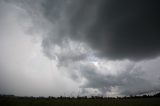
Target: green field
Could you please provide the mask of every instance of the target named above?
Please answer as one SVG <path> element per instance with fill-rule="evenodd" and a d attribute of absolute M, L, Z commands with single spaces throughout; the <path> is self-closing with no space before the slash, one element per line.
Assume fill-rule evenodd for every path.
<path fill-rule="evenodd" d="M 137 98 L 121 99 L 54 99 L 38 98 L 0 98 L 0 106 L 160 106 L 160 98 Z"/>

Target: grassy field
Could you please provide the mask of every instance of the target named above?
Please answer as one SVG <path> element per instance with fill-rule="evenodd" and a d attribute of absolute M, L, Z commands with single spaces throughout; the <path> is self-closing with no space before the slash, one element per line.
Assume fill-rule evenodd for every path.
<path fill-rule="evenodd" d="M 160 106 L 160 98 L 137 98 L 121 99 L 53 99 L 37 98 L 0 98 L 0 106 Z"/>

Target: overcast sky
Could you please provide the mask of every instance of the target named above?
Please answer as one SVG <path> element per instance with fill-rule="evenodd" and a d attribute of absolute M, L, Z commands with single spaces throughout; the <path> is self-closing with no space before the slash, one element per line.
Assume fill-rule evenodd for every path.
<path fill-rule="evenodd" d="M 160 91 L 160 15 L 159 0 L 0 0 L 0 94 L 12 94 L 20 96 L 92 96 L 96 95 L 103 96 L 124 96 L 141 94 L 145 92 Z"/>

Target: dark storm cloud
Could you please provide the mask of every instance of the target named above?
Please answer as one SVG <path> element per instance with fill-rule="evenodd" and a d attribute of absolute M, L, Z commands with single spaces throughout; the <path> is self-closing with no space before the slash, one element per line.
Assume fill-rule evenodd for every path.
<path fill-rule="evenodd" d="M 125 0 L 121 1 L 115 0 L 106 1 L 102 4 L 100 10 L 99 8 L 98 16 L 97 20 L 94 25 L 89 31 L 89 37 L 92 40 L 89 39 L 90 42 L 92 46 L 101 51 L 101 49 L 103 54 L 112 58 L 124 58 L 137 59 L 141 59 L 158 55 L 160 51 L 159 47 L 160 43 L 159 44 L 160 36 L 159 38 L 160 32 L 159 30 L 160 26 L 160 22 L 159 20 L 160 16 L 159 11 L 160 13 L 160 9 L 158 5 L 160 1 L 142 0 L 137 0 L 131 1 Z M 95 42 L 97 43 L 92 43 Z"/>
<path fill-rule="evenodd" d="M 118 0 L 66 0 L 47 0 L 46 2 L 42 3 L 43 11 L 45 17 L 52 23 L 59 23 L 59 33 L 56 39 L 60 40 L 65 37 L 69 37 L 74 40 L 77 40 L 85 42 L 91 46 L 94 49 L 98 51 L 100 56 L 105 56 L 111 59 L 122 59 L 127 58 L 137 60 L 155 57 L 159 55 L 160 51 L 159 47 L 160 43 L 160 36 L 159 38 L 160 32 L 160 11 L 159 4 L 160 4 L 158 0 L 129 0 L 131 1 L 125 0 L 120 1 Z M 51 33 L 50 39 L 53 37 Z"/>
<path fill-rule="evenodd" d="M 45 52 L 51 53 L 48 57 L 52 57 L 52 53 L 53 52 L 49 52 L 51 45 L 60 45 L 63 49 L 63 43 L 68 37 L 71 41 L 80 42 L 84 42 L 94 50 L 98 51 L 98 56 L 102 57 L 106 57 L 110 59 L 123 59 L 140 60 L 152 58 L 159 56 L 160 50 L 160 30 L 159 32 L 160 24 L 159 20 L 160 16 L 159 2 L 157 0 L 153 1 L 149 0 L 135 0 L 133 1 L 123 0 L 122 1 L 116 0 L 56 0 L 48 0 L 41 4 L 42 8 L 42 13 L 44 17 L 49 23 L 53 24 L 53 28 L 51 24 L 51 32 L 49 32 L 48 36 L 44 38 L 42 46 L 49 49 L 48 51 L 46 48 Z M 154 80 L 143 77 L 151 70 L 144 70 L 147 72 L 143 72 L 141 68 L 133 68 L 136 66 L 127 66 L 128 68 L 124 70 L 120 70 L 120 72 L 115 75 L 109 74 L 105 75 L 98 73 L 101 71 L 96 66 L 92 65 L 81 66 L 79 61 L 86 62 L 86 58 L 91 54 L 88 51 L 88 55 L 78 55 L 72 51 L 63 54 L 57 55 L 61 66 L 64 66 L 64 63 L 68 68 L 68 72 L 73 80 L 84 78 L 88 81 L 81 88 L 94 88 L 99 90 L 103 94 L 111 90 L 112 87 L 118 87 L 119 93 L 124 95 L 137 94 L 143 91 L 149 91 L 153 89 L 159 89 L 159 84 L 153 84 Z M 66 43 L 64 48 L 70 48 Z M 111 71 L 106 69 L 105 72 Z M 82 67 L 79 69 L 76 67 Z M 71 53 L 73 55 L 70 57 Z M 79 56 L 75 59 L 73 58 Z M 157 79 L 154 81 L 157 82 Z M 76 51 L 78 50 L 72 49 Z M 113 67 L 117 67 L 116 65 Z"/>
<path fill-rule="evenodd" d="M 31 24 L 27 25 L 29 26 L 27 34 L 40 37 L 40 42 L 44 54 L 51 59 L 51 65 L 53 60 L 56 68 L 63 73 L 61 77 L 55 73 L 54 77 L 58 77 L 60 79 L 55 79 L 56 85 L 58 80 L 62 80 L 65 73 L 80 86 L 83 91 L 80 93 L 84 94 L 90 91 L 88 94 L 92 94 L 94 90 L 98 90 L 104 95 L 108 92 L 117 92 L 123 95 L 137 94 L 145 91 L 158 90 L 160 89 L 160 73 L 158 69 L 160 68 L 160 58 L 157 58 L 153 61 L 151 61 L 146 64 L 142 59 L 147 59 L 159 56 L 160 50 L 160 39 L 159 35 L 160 33 L 159 29 L 160 21 L 159 22 L 160 15 L 159 4 L 158 0 L 151 1 L 147 0 L 101 0 L 30 0 L 7 0 L 7 3 L 15 4 L 15 8 L 20 8 L 25 15 L 19 18 L 31 19 Z M 0 79 L 0 85 L 3 86 L 3 80 L 5 79 L 1 70 Z M 5 60 L 3 55 L 13 52 L 11 48 L 12 52 L 5 51 L 1 57 L 1 61 Z M 13 59 L 13 64 L 20 56 L 18 53 Z M 13 79 L 21 80 L 17 79 L 19 75 L 17 70 Z M 0 63 L 0 69 L 5 70 L 2 66 L 5 63 Z M 13 68 L 7 64 L 5 64 L 7 68 L 12 68 L 8 70 L 13 70 Z M 12 8 L 8 9 L 8 14 L 12 13 Z M 11 22 L 6 28 L 6 32 L 8 32 L 8 26 L 12 26 Z M 57 87 L 56 91 L 64 91 Z M 115 87 L 118 91 L 111 90 Z M 14 51 L 15 51 L 16 47 L 20 44 L 16 44 Z M 142 60 L 137 62 L 131 60 L 133 60 Z M 7 13 L 1 9 L 0 13 L 2 12 Z M 48 64 L 45 61 L 41 64 Z M 22 50 L 17 47 L 17 51 Z M 42 80 L 46 81 L 45 78 L 37 82 L 42 81 Z M 73 86 L 70 82 L 68 86 Z M 99 58 L 98 56 L 103 57 L 107 58 Z M 47 72 L 48 68 L 43 71 Z M 25 55 L 25 51 L 21 54 Z M 11 71 L 3 71 L 9 73 Z M 36 62 L 39 61 L 36 57 Z M 38 70 L 41 69 L 38 65 Z M 9 37 L 5 39 L 8 41 Z M 18 35 L 15 39 L 19 38 Z M 2 23 L 2 29 L 4 27 Z M 13 57 L 12 53 L 10 57 Z M 108 60 L 110 59 L 116 59 L 114 60 Z M 33 34 L 35 31 L 36 35 Z M 6 35 L 11 35 L 7 33 Z M 6 22 L 8 22 L 9 18 Z M 3 41 L 2 44 L 3 49 Z M 33 76 L 35 76 L 34 72 Z"/>

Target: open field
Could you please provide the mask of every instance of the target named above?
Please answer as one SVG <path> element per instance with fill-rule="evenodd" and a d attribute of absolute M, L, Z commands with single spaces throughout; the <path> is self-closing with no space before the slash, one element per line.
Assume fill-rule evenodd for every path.
<path fill-rule="evenodd" d="M 106 99 L 108 98 L 102 99 L 72 99 L 74 98 L 66 99 L 62 99 L 46 98 L 0 98 L 0 106 L 160 106 L 160 98 L 129 98 L 113 99 Z"/>

